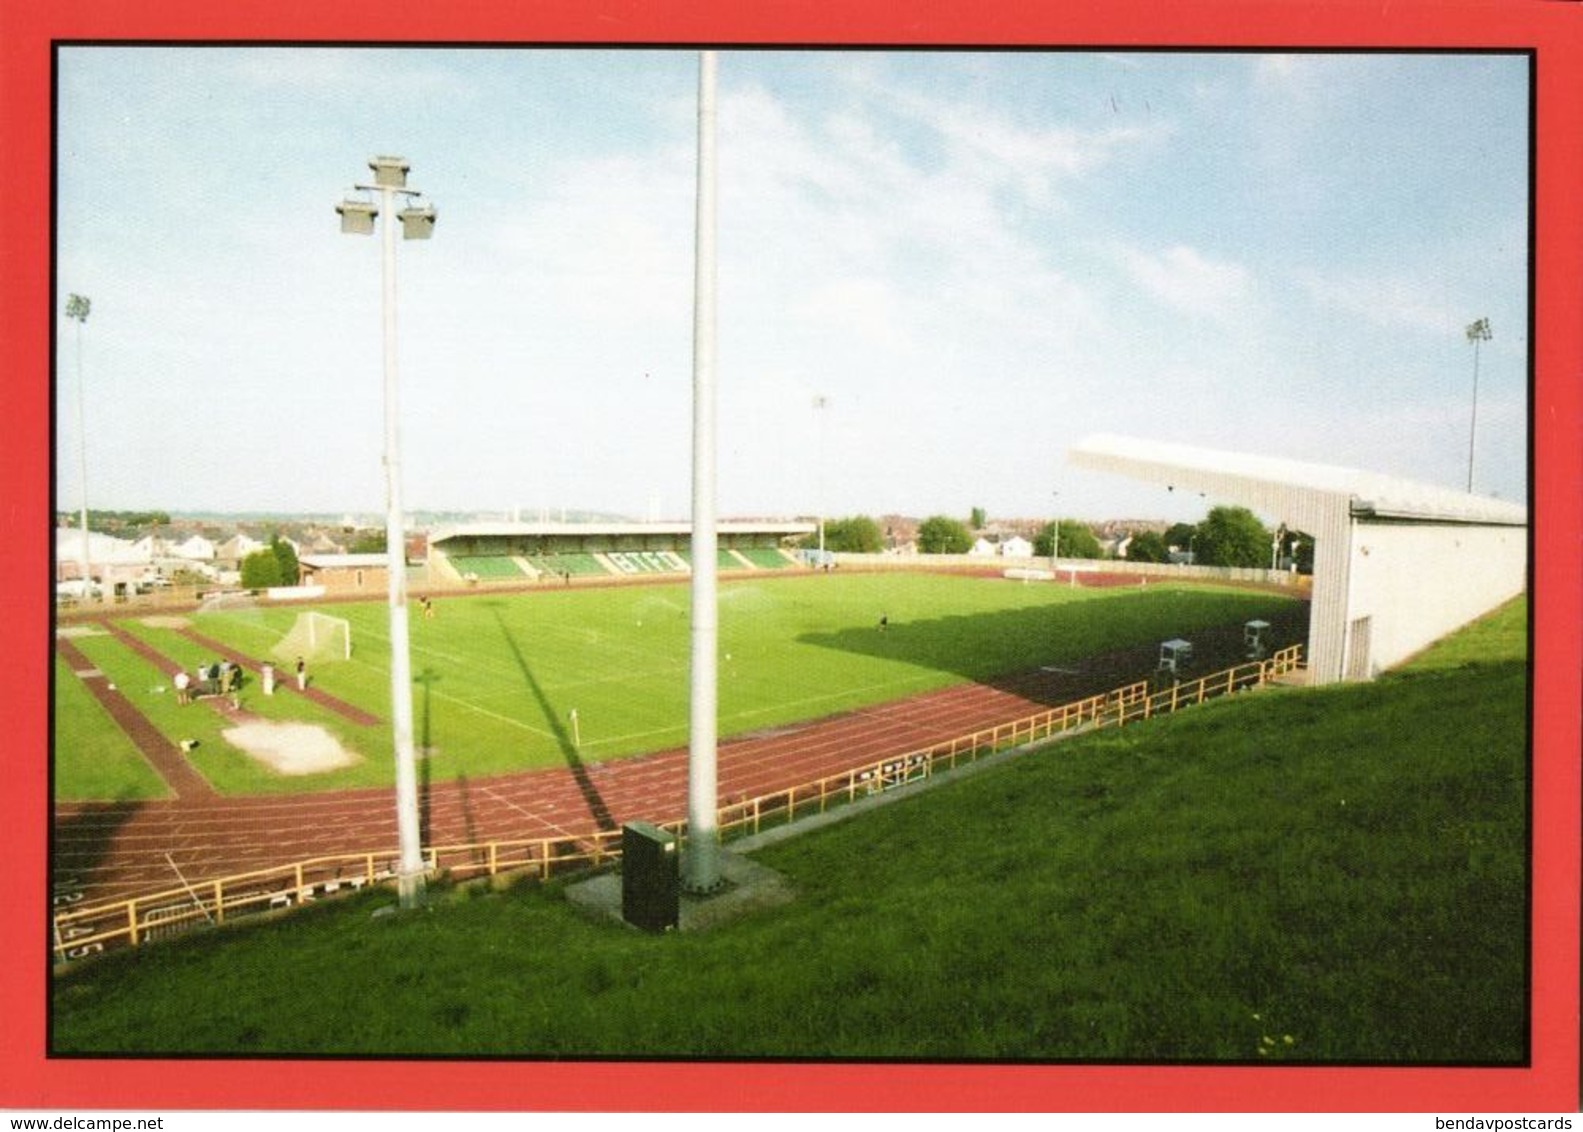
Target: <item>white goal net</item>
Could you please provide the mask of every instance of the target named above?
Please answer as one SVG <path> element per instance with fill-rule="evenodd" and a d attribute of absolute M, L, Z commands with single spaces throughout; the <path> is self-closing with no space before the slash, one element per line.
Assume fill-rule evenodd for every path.
<path fill-rule="evenodd" d="M 298 657 L 320 661 L 346 659 L 351 656 L 351 637 L 349 621 L 315 611 L 299 613 L 292 627 L 272 650 L 274 656 L 284 661 L 291 661 Z"/>

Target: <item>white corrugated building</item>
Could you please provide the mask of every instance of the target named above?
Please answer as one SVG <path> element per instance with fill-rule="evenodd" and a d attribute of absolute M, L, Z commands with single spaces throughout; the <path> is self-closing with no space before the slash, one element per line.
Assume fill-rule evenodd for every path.
<path fill-rule="evenodd" d="M 1315 538 L 1313 599 L 1307 653 L 1313 683 L 1369 678 L 1524 591 L 1528 574 L 1528 516 L 1524 506 L 1363 471 L 1109 435 L 1089 437 L 1068 453 L 1073 465 L 1132 476 L 1246 507 L 1268 524 L 1282 523 Z"/>

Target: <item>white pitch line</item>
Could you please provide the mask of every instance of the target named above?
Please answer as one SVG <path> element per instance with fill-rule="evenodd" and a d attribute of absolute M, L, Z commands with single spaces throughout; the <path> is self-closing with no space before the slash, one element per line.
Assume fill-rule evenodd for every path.
<path fill-rule="evenodd" d="M 570 836 L 574 835 L 574 831 L 549 818 L 533 813 L 507 798 L 501 796 L 488 786 L 481 786 L 480 791 L 495 801 L 515 810 L 525 817 L 537 822 L 543 822 L 559 833 Z"/>
<path fill-rule="evenodd" d="M 507 725 L 547 739 L 556 738 L 550 731 L 532 726 L 518 718 L 510 716 L 484 708 L 475 701 L 464 699 L 441 692 L 429 692 L 432 697 L 454 705 L 461 709 L 485 716 Z"/>
<path fill-rule="evenodd" d="M 206 907 L 173 860 L 170 853 L 167 851 L 163 854 L 167 862 L 180 880 L 182 885 L 204 916 L 211 925 L 215 922 L 208 912 Z"/>

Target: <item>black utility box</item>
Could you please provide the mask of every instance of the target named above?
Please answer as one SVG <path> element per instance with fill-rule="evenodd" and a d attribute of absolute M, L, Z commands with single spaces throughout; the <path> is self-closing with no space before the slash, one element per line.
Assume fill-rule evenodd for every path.
<path fill-rule="evenodd" d="M 678 845 L 675 836 L 647 822 L 629 822 L 622 827 L 622 914 L 625 921 L 644 930 L 657 932 L 675 929 L 679 926 L 680 895 L 680 875 Z"/>

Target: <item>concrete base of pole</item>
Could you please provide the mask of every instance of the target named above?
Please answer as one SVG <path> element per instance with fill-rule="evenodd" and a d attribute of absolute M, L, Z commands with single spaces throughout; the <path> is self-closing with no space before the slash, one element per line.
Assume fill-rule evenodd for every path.
<path fill-rule="evenodd" d="M 711 879 L 706 881 L 690 880 L 684 877 L 681 882 L 680 889 L 684 895 L 706 897 L 718 894 L 728 888 L 730 883 L 724 876 L 718 874 Z"/>
<path fill-rule="evenodd" d="M 689 838 L 685 841 L 681 864 L 680 887 L 682 892 L 694 895 L 705 896 L 718 892 L 728 884 L 722 873 L 720 864 L 721 850 L 717 834 L 711 833 L 699 839 Z"/>
<path fill-rule="evenodd" d="M 404 910 L 410 910 L 423 906 L 426 896 L 426 877 L 423 871 L 413 873 L 401 874 L 397 876 L 398 905 Z"/>
<path fill-rule="evenodd" d="M 684 888 L 681 896 L 678 930 L 682 932 L 700 931 L 727 923 L 758 910 L 790 903 L 796 894 L 784 876 L 743 856 L 732 853 L 721 853 L 719 860 L 721 875 L 716 891 L 706 895 L 690 893 Z M 610 871 L 570 885 L 565 889 L 567 900 L 580 911 L 599 921 L 613 923 L 633 932 L 641 930 L 625 921 L 622 914 L 621 877 Z"/>

